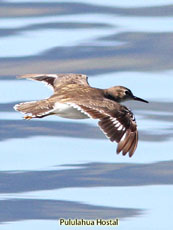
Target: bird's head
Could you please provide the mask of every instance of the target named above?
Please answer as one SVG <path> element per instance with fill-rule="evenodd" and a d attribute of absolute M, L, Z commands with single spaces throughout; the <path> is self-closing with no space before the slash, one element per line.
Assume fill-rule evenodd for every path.
<path fill-rule="evenodd" d="M 127 88 L 122 86 L 115 86 L 110 88 L 109 88 L 105 90 L 105 96 L 110 99 L 114 100 L 118 102 L 121 102 L 129 100 L 134 100 L 143 102 L 147 103 L 149 102 L 141 98 L 134 96 L 130 89 Z"/>

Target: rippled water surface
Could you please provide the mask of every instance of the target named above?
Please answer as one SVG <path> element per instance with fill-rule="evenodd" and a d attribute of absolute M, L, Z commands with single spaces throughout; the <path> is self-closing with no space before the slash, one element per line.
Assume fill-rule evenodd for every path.
<path fill-rule="evenodd" d="M 173 95 L 172 91 L 173 77 L 173 0 L 152 0 L 148 1 L 140 0 L 105 1 L 79 0 L 45 1 L 33 0 L 0 0 L 0 7 L 0 111 L 1 115 L 0 126 L 1 152 L 0 175 L 0 229 L 4 230 L 51 229 L 74 229 L 74 227 L 59 226 L 58 218 L 110 219 L 119 218 L 120 225 L 116 229 L 172 229 L 172 222 L 171 217 L 173 202 L 173 152 L 172 148 L 173 130 Z M 83 73 L 89 75 L 89 82 L 92 86 L 104 88 L 116 85 L 123 85 L 131 89 L 136 95 L 149 101 L 149 104 L 128 102 L 128 106 L 133 110 L 138 124 L 140 140 L 137 150 L 131 159 L 115 154 L 116 144 L 110 143 L 100 131 L 96 121 L 90 120 L 83 121 L 69 120 L 56 117 L 50 117 L 38 120 L 28 121 L 23 120 L 21 115 L 13 110 L 13 106 L 20 101 L 35 100 L 50 96 L 52 92 L 40 83 L 16 79 L 16 75 L 31 73 L 63 73 Z M 101 227 L 95 226 L 90 229 L 113 229 L 113 227 Z"/>

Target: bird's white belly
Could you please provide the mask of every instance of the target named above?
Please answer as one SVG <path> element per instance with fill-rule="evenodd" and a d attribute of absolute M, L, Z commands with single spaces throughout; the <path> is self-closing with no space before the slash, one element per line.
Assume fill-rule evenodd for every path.
<path fill-rule="evenodd" d="M 55 103 L 54 109 L 53 112 L 54 113 L 58 116 L 65 118 L 74 119 L 83 119 L 90 118 L 87 115 L 78 110 L 79 109 L 74 108 L 68 104 L 58 103 L 59 102 Z"/>

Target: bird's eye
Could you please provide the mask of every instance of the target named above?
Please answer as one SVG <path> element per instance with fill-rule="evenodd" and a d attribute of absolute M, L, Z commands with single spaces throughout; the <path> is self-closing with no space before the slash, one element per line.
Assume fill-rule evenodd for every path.
<path fill-rule="evenodd" d="M 132 95 L 131 94 L 128 90 L 124 92 L 126 93 L 124 94 L 128 95 Z"/>

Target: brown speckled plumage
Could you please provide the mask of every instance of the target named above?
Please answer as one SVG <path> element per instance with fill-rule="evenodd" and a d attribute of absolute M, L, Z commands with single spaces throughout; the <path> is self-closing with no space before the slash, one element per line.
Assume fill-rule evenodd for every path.
<path fill-rule="evenodd" d="M 99 120 L 98 124 L 100 128 L 104 133 L 112 142 L 118 142 L 117 153 L 122 152 L 123 156 L 129 153 L 130 158 L 132 156 L 136 149 L 138 141 L 138 133 L 135 119 L 131 111 L 126 107 L 118 103 L 129 99 L 148 102 L 144 100 L 134 96 L 130 90 L 122 86 L 117 86 L 105 89 L 92 88 L 88 83 L 86 75 L 78 74 L 29 74 L 20 77 L 44 82 L 53 88 L 54 94 L 48 99 L 38 101 L 21 103 L 15 106 L 15 109 L 26 114 L 25 119 L 40 118 L 50 115 L 58 115 L 63 117 L 62 111 L 59 111 L 59 105 L 64 105 L 68 107 L 63 110 L 64 115 L 67 109 L 71 108 L 73 115 L 65 116 L 64 117 L 73 118 L 91 118 Z M 74 113 L 80 113 L 81 115 L 75 117 Z"/>

